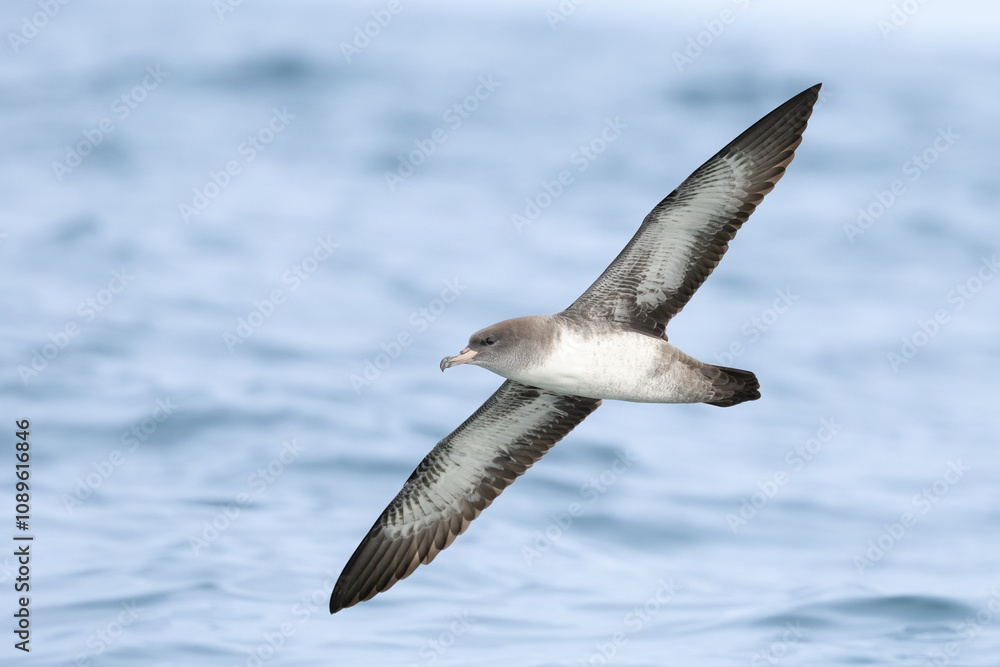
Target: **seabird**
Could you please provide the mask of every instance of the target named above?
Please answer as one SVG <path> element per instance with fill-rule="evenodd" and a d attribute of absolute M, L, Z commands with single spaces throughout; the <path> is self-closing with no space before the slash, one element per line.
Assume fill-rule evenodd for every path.
<path fill-rule="evenodd" d="M 331 614 L 371 598 L 435 558 L 510 484 L 607 399 L 655 403 L 703 403 L 726 407 L 760 398 L 759 385 L 753 372 L 707 364 L 693 359 L 668 343 L 664 328 L 717 266 L 734 235 L 780 178 L 793 158 L 822 84 L 817 84 L 778 106 L 697 169 L 647 215 L 636 234 L 603 274 L 569 307 L 556 315 L 522 317 L 500 322 L 474 333 L 462 351 L 441 361 L 441 370 L 463 364 L 478 365 L 507 379 L 475 413 L 443 440 L 423 459 L 356 549 L 335 585 L 330 600 Z"/>

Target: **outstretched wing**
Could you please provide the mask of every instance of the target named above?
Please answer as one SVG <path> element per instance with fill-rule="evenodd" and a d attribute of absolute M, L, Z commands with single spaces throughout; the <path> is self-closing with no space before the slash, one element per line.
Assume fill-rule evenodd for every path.
<path fill-rule="evenodd" d="M 656 335 L 662 335 L 668 322 L 687 302 L 718 264 L 737 231 L 779 179 L 793 158 L 820 88 L 819 84 L 800 93 L 765 116 L 696 170 L 646 216 L 639 230 L 624 249 L 592 286 L 565 311 L 566 315 L 610 319 Z"/>
<path fill-rule="evenodd" d="M 418 466 L 395 498 L 383 512 L 348 562 L 335 585 L 330 602 L 331 613 L 371 598 L 412 573 L 420 563 L 428 563 L 454 540 L 503 490 L 600 405 L 601 400 L 556 394 L 508 380 L 468 419 L 435 447 Z"/>

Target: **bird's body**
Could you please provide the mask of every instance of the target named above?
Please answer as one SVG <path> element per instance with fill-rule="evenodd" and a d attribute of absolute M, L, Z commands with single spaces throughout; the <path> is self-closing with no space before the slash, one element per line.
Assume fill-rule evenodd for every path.
<path fill-rule="evenodd" d="M 555 315 L 522 317 L 497 323 L 473 334 L 466 349 L 441 361 L 441 370 L 464 363 L 480 366 L 507 379 L 482 406 L 423 459 L 352 555 L 331 593 L 330 613 L 374 597 L 431 560 L 457 537 L 509 485 L 606 399 L 648 403 L 703 403 L 726 407 L 761 397 L 753 372 L 705 364 L 688 356 L 666 341 L 665 328 L 719 263 L 737 231 L 781 177 L 793 157 L 821 87 L 817 84 L 777 107 L 698 168 L 648 214 L 632 239 L 601 275 L 572 305 Z"/>
<path fill-rule="evenodd" d="M 563 315 L 533 316 L 507 321 L 515 325 L 524 324 L 541 332 L 538 358 L 528 360 L 517 370 L 497 373 L 505 378 L 565 395 L 646 403 L 697 403 L 730 398 L 727 391 L 718 389 L 719 378 L 726 375 L 718 367 L 702 363 L 685 354 L 661 337 L 638 331 L 608 320 L 584 320 Z M 754 381 L 742 394 L 740 402 L 760 397 Z"/>

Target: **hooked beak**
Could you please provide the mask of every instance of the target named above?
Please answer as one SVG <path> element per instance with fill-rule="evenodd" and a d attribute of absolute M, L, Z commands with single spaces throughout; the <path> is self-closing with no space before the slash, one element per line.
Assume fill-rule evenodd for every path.
<path fill-rule="evenodd" d="M 442 359 L 440 366 L 442 372 L 450 367 L 471 362 L 478 353 L 467 346 L 457 355 Z"/>

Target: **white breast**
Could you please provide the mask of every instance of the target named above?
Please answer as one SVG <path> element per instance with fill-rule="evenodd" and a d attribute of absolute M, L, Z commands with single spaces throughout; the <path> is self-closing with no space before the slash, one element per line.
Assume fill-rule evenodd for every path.
<path fill-rule="evenodd" d="M 554 351 L 540 363 L 509 376 L 512 380 L 564 394 L 639 402 L 696 402 L 705 399 L 705 379 L 685 361 L 693 361 L 664 340 L 625 330 L 612 330 L 596 335 L 573 328 L 561 330 Z"/>

